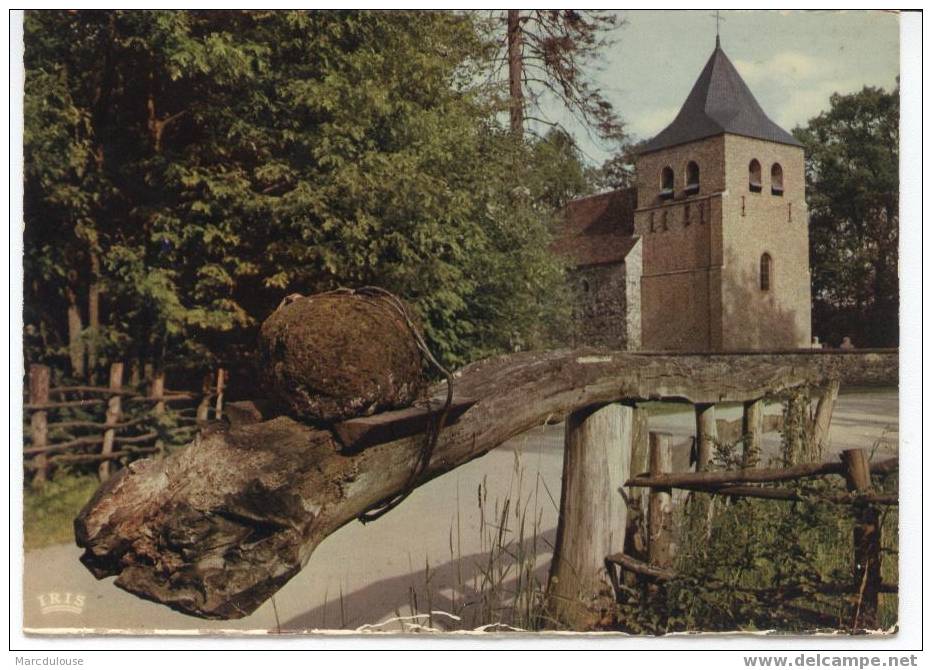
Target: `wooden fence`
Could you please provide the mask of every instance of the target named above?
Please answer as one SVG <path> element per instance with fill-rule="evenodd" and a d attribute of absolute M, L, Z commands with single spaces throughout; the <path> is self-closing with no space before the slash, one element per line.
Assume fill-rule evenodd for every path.
<path fill-rule="evenodd" d="M 851 627 L 872 629 L 877 626 L 879 593 L 897 593 L 897 586 L 883 583 L 881 577 L 881 528 L 877 506 L 898 504 L 897 495 L 874 493 L 870 475 L 887 475 L 898 471 L 898 458 L 890 458 L 871 466 L 867 452 L 863 448 L 843 451 L 840 461 L 796 465 L 783 468 L 762 469 L 750 468 L 730 470 L 671 473 L 671 435 L 652 431 L 649 435 L 649 472 L 625 481 L 627 487 L 644 487 L 650 490 L 647 519 L 647 562 L 621 552 L 607 556 L 605 562 L 613 588 L 619 594 L 624 572 L 632 572 L 643 582 L 657 583 L 675 579 L 676 575 L 672 568 L 676 544 L 671 496 L 674 489 L 740 498 L 755 498 L 779 501 L 801 501 L 805 497 L 795 488 L 763 485 L 799 481 L 807 478 L 842 475 L 847 483 L 848 494 L 820 495 L 818 499 L 834 504 L 849 506 L 854 517 L 854 549 L 852 581 L 848 584 L 822 584 L 818 592 L 853 596 L 857 605 Z M 810 595 L 801 590 L 782 594 L 789 600 Z"/>
<path fill-rule="evenodd" d="M 166 390 L 164 372 L 157 372 L 143 385 L 124 387 L 124 363 L 115 362 L 110 365 L 108 387 L 79 385 L 51 387 L 51 368 L 40 364 L 30 364 L 28 379 L 28 398 L 23 407 L 29 418 L 28 441 L 23 450 L 25 469 L 33 472 L 33 483 L 45 482 L 53 466 L 98 463 L 98 475 L 103 482 L 111 475 L 113 461 L 164 452 L 165 442 L 186 441 L 197 429 L 198 425 L 212 418 L 220 419 L 223 409 L 223 395 L 229 374 L 222 368 L 204 378 L 200 393 Z M 90 417 L 73 418 L 62 414 L 87 413 Z M 50 422 L 50 415 L 59 419 Z"/>
<path fill-rule="evenodd" d="M 547 595 L 547 612 L 571 630 L 588 630 L 599 623 L 601 595 L 610 588 L 605 559 L 625 549 L 630 496 L 625 485 L 636 474 L 651 470 L 646 401 L 678 402 L 695 408 L 698 474 L 710 476 L 717 430 L 732 426 L 715 420 L 716 405 L 743 402 L 741 476 L 752 479 L 736 481 L 732 472 L 717 490 L 754 487 L 763 433 L 776 424 L 763 413 L 766 398 L 786 399 L 785 455 L 789 463 L 814 462 L 828 429 L 838 384 L 896 386 L 898 369 L 897 351 L 814 351 L 695 354 L 649 354 L 585 349 L 516 353 L 474 363 L 455 374 L 454 397 L 462 411 L 448 417 L 434 444 L 424 441 L 423 429 L 441 409 L 442 402 L 350 419 L 327 430 L 283 416 L 261 402 L 247 403 L 228 431 L 216 431 L 186 449 L 127 474 L 126 485 L 112 490 L 81 512 L 76 522 L 76 541 L 85 551 L 81 561 L 97 576 L 114 575 L 120 588 L 195 616 L 236 619 L 254 611 L 302 568 L 319 544 L 350 521 L 479 456 L 555 416 L 566 416 L 560 512 Z M 655 491 L 655 530 L 666 527 L 675 482 L 664 481 Z M 885 501 L 857 491 L 853 497 L 869 508 Z M 655 473 L 667 472 L 663 450 L 654 450 Z M 814 415 L 809 417 L 811 403 L 794 397 L 820 391 Z M 655 546 L 676 555 L 672 528 L 669 542 Z M 181 538 L 179 543 L 152 544 L 151 537 Z M 787 481 L 800 474 L 791 468 L 779 475 Z M 431 389 L 432 397 L 442 398 L 443 385 Z M 215 579 L 219 569 L 231 579 Z M 175 504 L 163 505 L 167 493 Z"/>

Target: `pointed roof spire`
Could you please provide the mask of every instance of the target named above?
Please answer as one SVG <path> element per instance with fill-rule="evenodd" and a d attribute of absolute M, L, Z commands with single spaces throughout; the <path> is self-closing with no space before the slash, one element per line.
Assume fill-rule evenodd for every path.
<path fill-rule="evenodd" d="M 720 47 L 720 37 L 716 35 L 716 47 L 674 121 L 652 139 L 640 147 L 638 153 L 646 153 L 681 144 L 728 133 L 795 146 L 802 146 L 795 138 L 772 121 L 762 109 L 734 66 Z"/>

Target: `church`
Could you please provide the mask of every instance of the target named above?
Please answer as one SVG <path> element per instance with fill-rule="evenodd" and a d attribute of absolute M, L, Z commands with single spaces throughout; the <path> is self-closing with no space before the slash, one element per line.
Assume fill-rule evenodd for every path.
<path fill-rule="evenodd" d="M 716 47 L 673 122 L 636 150 L 636 186 L 575 200 L 566 205 L 563 227 L 553 249 L 567 260 L 574 298 L 575 343 L 627 350 L 709 352 L 809 348 L 811 339 L 811 287 L 803 147 L 766 115 L 716 39 Z"/>

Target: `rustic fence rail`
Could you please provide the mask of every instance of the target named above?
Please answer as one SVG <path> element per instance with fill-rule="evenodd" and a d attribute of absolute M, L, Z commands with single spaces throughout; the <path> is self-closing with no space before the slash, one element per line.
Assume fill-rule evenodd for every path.
<path fill-rule="evenodd" d="M 223 393 L 229 374 L 223 369 L 212 372 L 199 393 L 166 390 L 164 372 L 154 372 L 148 381 L 124 388 L 124 365 L 119 361 L 110 365 L 108 386 L 78 385 L 51 386 L 51 369 L 43 364 L 30 364 L 28 378 L 28 396 L 24 408 L 29 420 L 23 452 L 25 470 L 33 472 L 33 482 L 39 484 L 47 479 L 52 468 L 62 465 L 98 463 L 98 476 L 103 482 L 111 475 L 113 461 L 163 452 L 166 438 L 186 441 L 203 421 L 222 416 L 223 409 Z M 94 412 L 93 418 L 60 417 L 65 410 Z M 166 417 L 176 426 L 164 428 L 159 425 Z"/>
<path fill-rule="evenodd" d="M 883 583 L 881 576 L 881 528 L 877 505 L 898 505 L 898 495 L 874 493 L 870 475 L 888 475 L 898 471 L 898 458 L 891 458 L 872 465 L 864 448 L 843 451 L 838 462 L 811 463 L 768 469 L 746 468 L 730 470 L 671 473 L 672 451 L 668 434 L 650 433 L 650 471 L 625 481 L 625 487 L 643 487 L 650 490 L 648 521 L 648 561 L 620 552 L 606 556 L 605 563 L 614 592 L 620 594 L 625 570 L 645 580 L 647 589 L 655 589 L 654 583 L 674 580 L 677 574 L 671 569 L 676 549 L 674 536 L 669 529 L 672 524 L 670 493 L 674 489 L 740 498 L 755 498 L 779 501 L 798 501 L 816 499 L 829 503 L 850 506 L 855 522 L 853 533 L 854 550 L 852 580 L 850 584 L 820 584 L 821 592 L 853 596 L 856 608 L 851 627 L 872 629 L 877 626 L 879 593 L 897 593 L 897 586 Z M 765 486 L 841 474 L 847 482 L 848 494 L 821 494 L 808 496 L 794 488 Z M 806 596 L 808 592 L 801 590 L 797 593 L 780 593 L 786 599 Z M 827 392 L 837 397 L 837 386 L 833 384 Z M 827 422 L 818 429 L 828 430 Z"/>

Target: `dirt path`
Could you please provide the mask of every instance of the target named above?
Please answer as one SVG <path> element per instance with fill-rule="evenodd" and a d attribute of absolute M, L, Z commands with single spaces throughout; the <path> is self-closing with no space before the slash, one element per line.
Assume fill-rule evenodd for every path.
<path fill-rule="evenodd" d="M 63 544 L 27 553 L 24 562 L 24 623 L 28 632 L 54 629 L 141 632 L 254 631 L 353 628 L 431 611 L 463 614 L 460 623 L 443 614 L 436 614 L 429 623 L 440 628 L 470 626 L 477 604 L 464 609 L 463 602 L 480 603 L 479 587 L 486 564 L 491 520 L 506 499 L 511 499 L 509 514 L 512 538 L 524 516 L 526 547 L 532 551 L 536 540 L 536 576 L 545 581 L 556 527 L 562 465 L 563 426 L 538 428 L 416 490 L 404 504 L 374 524 L 352 523 L 329 538 L 316 550 L 306 567 L 269 602 L 247 618 L 237 621 L 203 621 L 137 598 L 113 586 L 111 578 L 98 582 L 78 561 L 79 549 Z M 898 394 L 894 389 L 842 393 L 834 416 L 826 459 L 845 448 L 878 448 L 887 453 L 895 452 L 898 421 Z M 651 418 L 651 429 L 673 432 L 678 443 L 685 444 L 694 429 L 693 414 L 685 409 Z M 764 455 L 778 453 L 779 435 L 767 436 Z M 48 605 L 79 602 L 74 611 L 48 611 Z M 721 418 L 738 418 L 739 408 L 723 410 Z M 399 630 L 400 622 L 391 620 L 382 630 Z M 482 512 L 478 501 L 480 490 L 486 493 Z M 506 586 L 515 578 L 511 572 L 504 579 Z"/>

